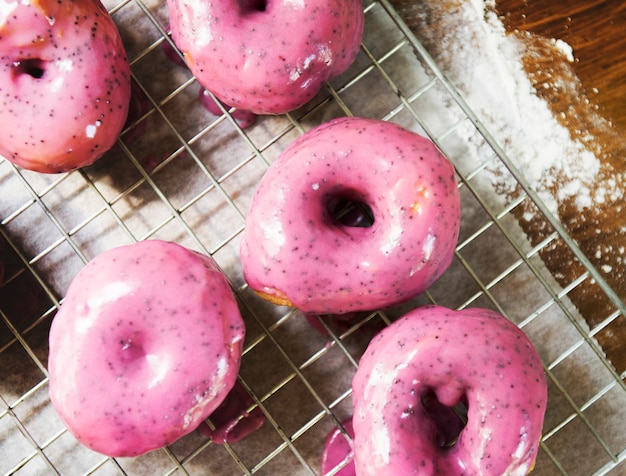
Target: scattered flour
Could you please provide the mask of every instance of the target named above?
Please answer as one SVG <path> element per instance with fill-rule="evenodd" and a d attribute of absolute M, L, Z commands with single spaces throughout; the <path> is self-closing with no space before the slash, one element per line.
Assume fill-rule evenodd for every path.
<path fill-rule="evenodd" d="M 569 62 L 574 62 L 574 59 L 573 50 L 571 46 L 562 40 L 558 39 L 552 39 L 552 44 L 561 51 L 566 58 Z"/>
<path fill-rule="evenodd" d="M 446 26 L 448 31 L 438 38 L 438 62 L 445 65 L 446 74 L 459 89 L 470 106 L 500 144 L 504 145 L 507 153 L 528 182 L 533 186 L 550 210 L 557 216 L 559 205 L 571 199 L 581 211 L 594 205 L 595 183 L 601 164 L 599 159 L 579 141 L 573 139 L 569 131 L 557 121 L 545 100 L 538 96 L 523 66 L 524 45 L 513 35 L 508 35 L 494 9 L 496 0 L 473 0 L 459 3 L 458 9 L 450 13 Z M 501 168 L 489 170 L 490 178 L 506 194 L 514 192 L 517 182 L 502 180 L 507 175 Z M 562 54 L 564 61 L 574 62 L 573 49 L 564 40 L 550 40 L 556 52 Z M 553 87 L 547 82 L 544 87 Z"/>

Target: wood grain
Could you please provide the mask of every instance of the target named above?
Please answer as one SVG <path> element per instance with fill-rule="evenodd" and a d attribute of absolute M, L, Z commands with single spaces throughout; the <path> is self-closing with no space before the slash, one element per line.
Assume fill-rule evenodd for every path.
<path fill-rule="evenodd" d="M 603 161 L 596 185 L 617 177 L 620 181 L 626 166 L 626 4 L 621 0 L 597 0 L 582 2 L 562 0 L 497 0 L 496 9 L 509 33 L 531 32 L 530 36 L 524 35 L 527 47 L 524 66 L 539 96 L 544 97 L 558 120 L 569 129 L 571 135 L 581 140 L 588 136 L 594 139 L 587 144 Z M 617 251 L 626 244 L 626 212 L 623 208 L 623 197 L 597 205 L 582 216 L 578 208 L 569 203 L 562 203 L 559 217 L 586 254 L 599 269 L 611 269 L 603 275 L 622 300 L 626 300 L 626 267 Z M 592 328 L 601 322 L 615 310 L 604 293 L 591 283 L 574 289 L 570 296 Z M 619 373 L 626 372 L 626 319 L 622 316 L 597 335 L 598 340 Z M 579 264 L 567 258 L 568 252 L 561 245 L 541 255 L 548 266 L 564 285 L 582 270 Z M 562 40 L 572 46 L 575 62 L 565 65 L 551 54 L 544 40 L 553 38 Z M 565 79 L 568 86 L 575 84 L 574 90 L 541 87 L 545 82 L 560 76 Z M 542 236 L 538 222 L 527 226 L 527 232 L 538 239 Z M 615 252 L 597 254 L 600 249 Z"/>
<path fill-rule="evenodd" d="M 520 30 L 531 32 L 546 38 L 558 38 L 572 46 L 576 60 L 573 69 L 587 92 L 593 96 L 593 100 L 600 106 L 600 114 L 611 119 L 620 130 L 626 130 L 626 3 L 621 0 L 593 0 L 582 2 L 555 0 L 497 0 L 496 9 L 502 17 L 505 27 L 510 31 Z"/>
<path fill-rule="evenodd" d="M 524 46 L 523 65 L 538 95 L 546 100 L 554 115 L 570 132 L 571 136 L 579 140 L 601 160 L 601 169 L 597 177 L 597 187 L 614 180 L 625 182 L 622 197 L 616 196 L 585 210 L 584 215 L 572 201 L 559 202 L 559 218 L 570 234 L 622 300 L 626 301 L 626 256 L 622 256 L 626 243 L 626 163 L 626 15 L 626 4 L 620 0 L 591 0 L 586 2 L 567 0 L 496 0 L 496 10 L 509 34 L 516 36 Z M 436 30 L 451 26 L 446 18 L 466 0 L 421 0 L 391 0 L 396 9 L 437 60 L 439 54 Z M 592 280 L 588 279 L 568 293 L 570 298 L 593 329 L 615 312 L 614 305 Z M 541 257 L 561 285 L 566 286 L 586 271 L 562 241 L 555 241 L 541 251 Z M 626 318 L 620 316 L 596 334 L 596 338 L 619 373 L 626 372 Z M 534 245 L 540 243 L 551 231 L 539 214 L 531 221 L 519 220 Z M 575 61 L 564 61 L 562 52 L 556 48 L 553 39 L 560 39 L 572 47 Z M 520 216 L 531 210 L 520 209 Z"/>

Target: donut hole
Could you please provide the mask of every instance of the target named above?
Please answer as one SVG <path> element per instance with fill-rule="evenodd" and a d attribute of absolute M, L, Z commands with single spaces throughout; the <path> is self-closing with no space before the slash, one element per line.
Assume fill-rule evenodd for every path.
<path fill-rule="evenodd" d="M 30 58 L 13 62 L 13 72 L 15 76 L 27 75 L 35 79 L 40 79 L 44 76 L 45 72 L 45 63 L 42 59 L 36 58 Z"/>
<path fill-rule="evenodd" d="M 267 0 L 237 0 L 241 14 L 260 12 L 264 12 L 267 7 Z"/>
<path fill-rule="evenodd" d="M 143 338 L 138 332 L 132 332 L 127 335 L 123 335 L 118 338 L 118 361 L 124 366 L 135 363 L 138 361 L 143 361 L 147 355 L 143 345 Z"/>
<path fill-rule="evenodd" d="M 447 448 L 452 446 L 456 443 L 461 432 L 466 424 L 466 407 L 462 402 L 453 407 L 448 406 L 440 402 L 436 394 L 433 390 L 428 390 L 421 397 L 421 404 L 426 414 L 433 422 L 436 429 L 435 437 L 438 445 L 443 448 Z"/>
<path fill-rule="evenodd" d="M 371 227 L 374 223 L 374 214 L 371 207 L 363 200 L 359 198 L 354 194 L 348 192 L 331 196 L 328 200 L 326 206 L 327 211 L 332 220 L 342 226 L 364 228 Z"/>

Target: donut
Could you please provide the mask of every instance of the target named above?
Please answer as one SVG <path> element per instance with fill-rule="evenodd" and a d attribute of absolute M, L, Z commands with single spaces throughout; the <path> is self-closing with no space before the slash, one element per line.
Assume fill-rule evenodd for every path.
<path fill-rule="evenodd" d="M 49 394 L 53 406 L 72 434 L 87 447 L 108 456 L 136 456 L 167 445 L 196 429 L 222 402 L 235 383 L 239 368 L 245 329 L 238 307 L 225 277 L 210 258 L 168 241 L 149 240 L 108 250 L 98 255 L 83 268 L 72 281 L 58 312 L 53 320 L 49 336 Z"/>
<path fill-rule="evenodd" d="M 130 101 L 130 66 L 117 28 L 107 11 L 98 0 L 69 1 L 43 0 L 29 2 L 1 0 L 0 5 L 0 125 L 0 155 L 21 167 L 43 173 L 64 172 L 92 164 L 113 146 L 125 123 Z"/>
<path fill-rule="evenodd" d="M 356 473 L 360 476 L 373 475 L 525 475 L 532 469 L 537 455 L 547 400 L 547 385 L 540 358 L 526 335 L 510 321 L 494 311 L 479 308 L 454 311 L 437 305 L 413 309 L 379 333 L 371 342 L 360 360 L 352 385 L 354 411 L 353 420 Z M 467 409 L 467 421 L 464 427 L 453 423 L 452 409 L 462 403 Z"/>
<path fill-rule="evenodd" d="M 203 88 L 201 88 L 199 92 L 199 100 L 202 106 L 212 114 L 220 117 L 223 113 L 217 103 L 217 101 L 212 98 L 209 91 Z M 232 116 L 237 122 L 242 129 L 253 125 L 257 118 L 257 115 L 249 111 L 236 109 L 232 112 Z M 178 66 L 186 66 L 186 65 L 181 58 L 178 51 L 168 41 L 164 41 L 161 45 L 164 53 L 168 59 Z M 166 30 L 168 35 L 171 36 L 171 29 L 168 24 Z M 226 107 L 224 108 L 229 109 L 227 105 L 221 104 Z"/>
<path fill-rule="evenodd" d="M 280 114 L 296 109 L 314 97 L 325 82 L 342 73 L 351 65 L 358 53 L 363 33 L 364 19 L 363 6 L 361 0 L 306 0 L 279 1 L 275 0 L 216 0 L 209 2 L 198 0 L 167 0 L 172 40 L 182 52 L 188 67 L 204 88 L 210 91 L 221 101 L 230 106 L 257 114 Z"/>
<path fill-rule="evenodd" d="M 459 232 L 460 201 L 454 168 L 430 140 L 392 123 L 374 119 L 344 117 L 329 121 L 308 131 L 290 144 L 269 168 L 258 184 L 250 203 L 240 246 L 243 275 L 250 288 L 275 304 L 293 306 L 312 314 L 338 314 L 389 307 L 411 299 L 431 285 L 451 264 Z M 345 204 L 364 211 L 340 216 Z"/>

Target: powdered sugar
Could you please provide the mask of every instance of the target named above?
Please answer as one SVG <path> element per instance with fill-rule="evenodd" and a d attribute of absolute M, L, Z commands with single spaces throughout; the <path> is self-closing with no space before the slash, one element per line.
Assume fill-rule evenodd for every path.
<path fill-rule="evenodd" d="M 563 54 L 567 59 L 568 61 L 573 62 L 574 62 L 574 58 L 573 51 L 572 47 L 564 41 L 560 39 L 552 39 L 551 41 L 555 48 L 558 48 Z"/>
<path fill-rule="evenodd" d="M 581 211 L 592 206 L 597 195 L 616 193 L 610 190 L 599 192 L 594 189 L 601 163 L 597 156 L 585 146 L 594 139 L 588 136 L 584 141 L 572 138 L 569 130 L 557 120 L 544 99 L 539 97 L 524 68 L 522 60 L 525 46 L 520 40 L 520 36 L 509 35 L 494 10 L 495 0 L 473 0 L 469 2 L 460 2 L 457 8 L 446 13 L 446 32 L 438 38 L 437 61 L 444 66 L 446 74 L 462 93 L 470 106 L 500 144 L 505 144 L 507 153 L 552 212 L 558 215 L 559 206 L 566 201 L 573 202 Z M 502 179 L 508 175 L 499 168 L 488 168 L 489 177 L 506 196 L 517 188 L 517 181 Z M 547 40 L 556 55 L 560 55 L 565 62 L 574 62 L 574 53 L 570 45 L 559 39 Z M 557 77 L 544 84 L 544 88 L 563 87 Z"/>

